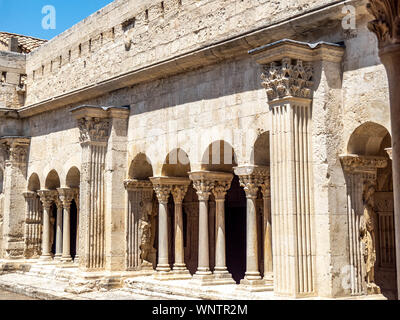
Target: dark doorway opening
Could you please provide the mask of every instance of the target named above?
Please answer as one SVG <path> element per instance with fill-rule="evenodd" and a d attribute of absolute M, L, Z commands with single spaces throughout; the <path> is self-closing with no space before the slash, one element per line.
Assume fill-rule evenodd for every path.
<path fill-rule="evenodd" d="M 73 200 L 71 204 L 70 211 L 70 251 L 72 259 L 74 259 L 76 255 L 77 235 L 77 221 L 78 217 L 77 212 L 77 206 L 75 200 Z"/>
<path fill-rule="evenodd" d="M 226 250 L 227 266 L 229 271 L 232 275 L 234 280 L 239 284 L 242 279 L 244 279 L 246 270 L 246 198 L 244 190 L 240 186 L 238 177 L 235 175 L 231 188 L 228 193 L 225 210 L 226 214 Z"/>
<path fill-rule="evenodd" d="M 56 242 L 57 222 L 57 209 L 56 205 L 53 204 L 51 208 L 50 215 L 50 238 L 51 248 L 51 252 L 53 255 L 53 257 L 56 253 Z"/>

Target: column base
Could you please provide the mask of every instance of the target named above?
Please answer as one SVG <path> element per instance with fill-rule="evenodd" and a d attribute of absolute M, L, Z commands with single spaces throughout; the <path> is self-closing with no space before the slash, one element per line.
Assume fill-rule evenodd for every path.
<path fill-rule="evenodd" d="M 270 286 L 274 286 L 274 277 L 273 272 L 269 272 L 271 273 L 266 273 L 264 276 L 263 280 L 265 281 L 266 285 Z"/>
<path fill-rule="evenodd" d="M 70 257 L 62 257 L 61 260 L 62 263 L 72 263 L 73 261 L 72 262 L 72 257 L 68 256 Z"/>
<path fill-rule="evenodd" d="M 42 255 L 41 257 L 40 255 L 39 262 L 40 263 L 52 263 L 54 262 L 52 256 L 50 255 Z"/>
<path fill-rule="evenodd" d="M 165 265 L 159 264 L 156 269 L 156 272 L 153 277 L 158 280 L 171 280 L 172 278 L 172 274 L 171 269 L 169 265 Z"/>
<path fill-rule="evenodd" d="M 191 282 L 193 285 L 202 286 L 206 286 L 213 285 L 215 278 L 211 271 L 202 270 L 198 270 L 195 275 L 193 275 Z"/>
<path fill-rule="evenodd" d="M 74 264 L 79 264 L 80 260 L 79 256 L 76 256 L 74 260 Z"/>
<path fill-rule="evenodd" d="M 59 261 L 62 259 L 62 254 L 57 254 L 54 256 L 54 260 Z"/>
<path fill-rule="evenodd" d="M 238 285 L 237 290 L 241 290 L 249 292 L 256 292 L 273 291 L 274 289 L 273 284 L 268 283 L 260 277 L 260 279 L 255 279 L 247 278 L 247 277 L 241 281 L 239 287 Z"/>
<path fill-rule="evenodd" d="M 181 280 L 192 279 L 192 276 L 189 271 L 186 267 L 185 265 L 174 265 L 172 272 L 174 274 L 175 280 Z"/>
<path fill-rule="evenodd" d="M 214 284 L 219 285 L 236 284 L 236 282 L 233 278 L 231 274 L 226 270 L 227 271 L 214 271 Z"/>

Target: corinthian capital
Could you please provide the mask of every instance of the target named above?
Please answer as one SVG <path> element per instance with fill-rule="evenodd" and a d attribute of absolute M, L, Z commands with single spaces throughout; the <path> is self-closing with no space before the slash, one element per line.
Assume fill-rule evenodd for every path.
<path fill-rule="evenodd" d="M 376 34 L 379 44 L 379 48 L 394 44 L 400 44 L 400 0 L 370 0 L 367 6 L 368 11 L 376 18 L 367 25 L 370 31 Z"/>
<path fill-rule="evenodd" d="M 182 203 L 184 199 L 188 189 L 188 186 L 186 185 L 174 185 L 172 189 L 172 193 L 175 203 Z"/>
<path fill-rule="evenodd" d="M 28 163 L 27 162 L 28 150 L 30 142 L 30 138 L 18 137 L 10 137 L 1 139 L 1 151 L 3 154 L 3 159 L 8 160 L 13 164 L 19 164 L 19 165 Z"/>
<path fill-rule="evenodd" d="M 272 62 L 264 66 L 264 71 L 261 76 L 263 86 L 266 90 L 269 101 L 272 101 L 289 97 L 304 98 L 312 99 L 313 77 L 313 67 L 311 62 L 304 62 L 299 59 L 293 59 L 286 57 L 281 60 Z"/>
<path fill-rule="evenodd" d="M 78 120 L 78 125 L 80 132 L 80 143 L 93 142 L 107 142 L 109 135 L 109 131 L 111 120 L 106 118 L 82 118 Z"/>

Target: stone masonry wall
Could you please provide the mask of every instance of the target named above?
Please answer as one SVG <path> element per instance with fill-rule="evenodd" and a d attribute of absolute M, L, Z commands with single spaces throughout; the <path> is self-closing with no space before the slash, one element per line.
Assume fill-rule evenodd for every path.
<path fill-rule="evenodd" d="M 25 96 L 24 82 L 26 79 L 26 59 L 25 55 L 2 51 L 0 51 L 0 108 L 9 108 L 16 109 L 20 107 L 24 104 Z"/>
<path fill-rule="evenodd" d="M 241 1 L 233 0 L 216 1 L 206 0 L 166 0 L 157 2 L 153 1 L 116 0 L 112 3 L 36 50 L 28 56 L 27 68 L 29 93 L 26 104 L 32 104 L 51 97 L 104 80 L 123 73 L 143 67 L 240 34 L 296 15 L 314 8 L 335 2 L 331 0 L 312 0 L 284 1 L 258 0 Z"/>

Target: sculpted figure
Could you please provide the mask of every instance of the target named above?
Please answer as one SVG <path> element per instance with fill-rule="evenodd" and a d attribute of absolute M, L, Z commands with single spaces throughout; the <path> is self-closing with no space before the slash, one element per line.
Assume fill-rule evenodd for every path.
<path fill-rule="evenodd" d="M 152 268 L 153 265 L 151 261 L 151 255 L 153 247 L 152 246 L 152 230 L 150 220 L 151 215 L 152 211 L 152 202 L 145 202 L 143 210 L 143 217 L 140 221 L 141 241 L 140 247 L 141 253 L 142 267 L 147 267 Z"/>
<path fill-rule="evenodd" d="M 365 280 L 367 284 L 367 294 L 376 294 L 380 293 L 380 288 L 375 284 L 374 271 L 376 260 L 376 238 L 375 233 L 377 228 L 376 215 L 374 208 L 374 204 L 373 197 L 375 192 L 375 188 L 372 184 L 367 184 L 364 188 L 363 199 L 363 203 L 364 207 L 363 211 L 363 215 L 360 222 L 360 234 L 362 249 L 363 256 L 365 265 Z"/>

